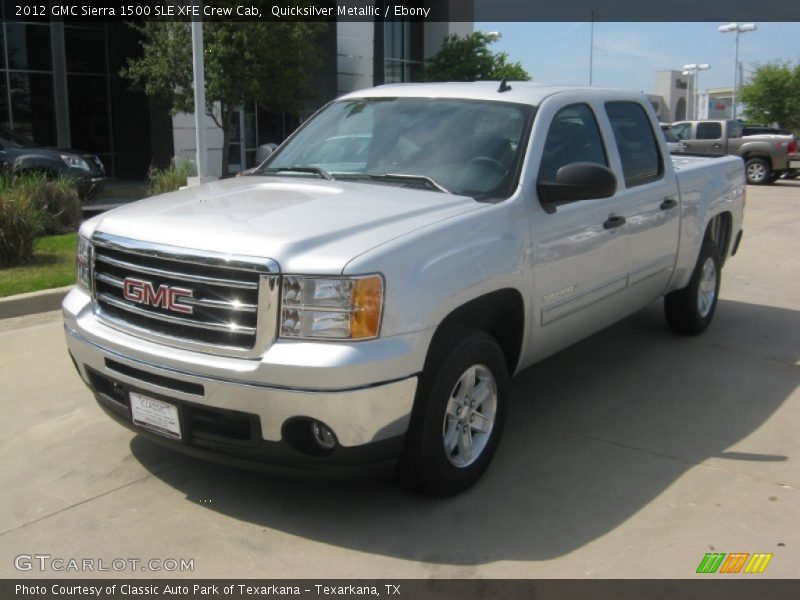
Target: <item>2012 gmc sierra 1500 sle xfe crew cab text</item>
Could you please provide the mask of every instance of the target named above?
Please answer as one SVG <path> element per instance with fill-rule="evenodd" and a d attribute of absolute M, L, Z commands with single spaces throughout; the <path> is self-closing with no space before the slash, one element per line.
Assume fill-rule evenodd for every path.
<path fill-rule="evenodd" d="M 481 476 L 496 452 L 505 420 L 509 376 L 664 296 L 667 321 L 676 332 L 695 335 L 705 329 L 715 312 L 722 268 L 741 240 L 745 178 L 740 157 L 669 157 L 652 108 L 644 95 L 608 90 L 481 82 L 461 84 L 388 85 L 352 93 L 333 101 L 300 128 L 251 175 L 211 183 L 136 202 L 85 222 L 80 230 L 77 285 L 63 303 L 68 346 L 80 375 L 107 413 L 134 431 L 182 451 L 225 463 L 282 471 L 293 469 L 342 475 L 356 467 L 394 467 L 404 482 L 441 496 L 464 490 Z"/>

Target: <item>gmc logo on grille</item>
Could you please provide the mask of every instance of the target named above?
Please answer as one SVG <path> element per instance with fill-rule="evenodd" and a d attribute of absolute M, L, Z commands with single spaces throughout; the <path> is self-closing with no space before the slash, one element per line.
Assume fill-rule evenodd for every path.
<path fill-rule="evenodd" d="M 123 281 L 123 295 L 126 300 L 140 304 L 163 308 L 172 311 L 187 314 L 193 314 L 193 307 L 179 302 L 179 298 L 193 298 L 193 290 L 165 285 L 161 285 L 156 288 L 152 282 L 130 277 Z"/>

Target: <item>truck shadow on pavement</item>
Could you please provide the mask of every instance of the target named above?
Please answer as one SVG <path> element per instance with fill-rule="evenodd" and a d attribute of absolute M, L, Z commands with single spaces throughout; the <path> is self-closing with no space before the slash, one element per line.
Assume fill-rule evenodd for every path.
<path fill-rule="evenodd" d="M 434 499 L 418 495 L 393 482 L 327 483 L 281 479 L 225 468 L 189 458 L 163 471 L 166 451 L 137 435 L 130 447 L 139 461 L 165 483 L 184 493 L 189 501 L 212 500 L 202 507 L 254 525 L 349 549 L 429 563 L 470 566 L 501 560 L 546 560 L 561 556 L 602 537 L 638 512 L 698 463 L 731 471 L 761 469 L 788 459 L 776 449 L 759 447 L 766 453 L 727 450 L 767 421 L 800 383 L 796 340 L 800 338 L 800 311 L 721 300 L 714 323 L 702 337 L 676 337 L 665 328 L 660 302 L 519 374 L 511 383 L 509 417 L 499 451 L 489 471 L 476 486 L 456 498 Z M 712 508 L 735 501 L 722 491 L 696 499 Z"/>

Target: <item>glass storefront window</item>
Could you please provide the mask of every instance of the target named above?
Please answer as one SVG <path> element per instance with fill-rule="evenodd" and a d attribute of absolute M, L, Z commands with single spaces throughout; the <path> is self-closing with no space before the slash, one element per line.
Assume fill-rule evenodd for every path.
<path fill-rule="evenodd" d="M 11 108 L 13 114 L 14 130 L 32 139 L 38 144 L 45 146 L 56 146 L 56 132 L 53 84 L 53 76 L 49 74 L 21 73 L 10 73 L 10 84 Z"/>
<path fill-rule="evenodd" d="M 8 68 L 18 70 L 48 71 L 52 70 L 52 60 L 50 42 L 50 25 L 39 25 L 11 22 L 6 22 L 6 28 L 8 59 Z"/>
<path fill-rule="evenodd" d="M 106 73 L 105 31 L 101 28 L 92 29 L 72 27 L 65 27 L 64 33 L 65 37 L 65 46 L 66 68 L 68 73 L 89 73 L 102 74 Z"/>
<path fill-rule="evenodd" d="M 8 90 L 6 82 L 6 75 L 4 72 L 0 74 L 0 126 L 10 128 L 10 117 L 8 103 Z"/>
<path fill-rule="evenodd" d="M 68 75 L 68 100 L 72 143 L 73 147 L 80 150 L 104 155 L 111 151 L 110 124 L 108 109 L 108 92 L 107 79 L 105 75 Z"/>

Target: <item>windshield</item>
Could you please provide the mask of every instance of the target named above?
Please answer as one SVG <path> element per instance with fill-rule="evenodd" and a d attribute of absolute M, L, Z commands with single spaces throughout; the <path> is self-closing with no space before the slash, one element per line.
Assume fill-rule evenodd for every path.
<path fill-rule="evenodd" d="M 36 144 L 28 138 L 22 135 L 0 126 L 0 138 L 9 145 L 26 148 L 36 147 Z"/>
<path fill-rule="evenodd" d="M 340 179 L 353 179 L 397 185 L 417 185 L 481 199 L 509 197 L 514 188 L 534 107 L 500 102 L 437 98 L 360 98 L 332 103 L 302 128 L 260 168 L 259 172 L 288 172 L 295 168 L 305 168 L 297 175 L 306 176 L 315 173 Z"/>

